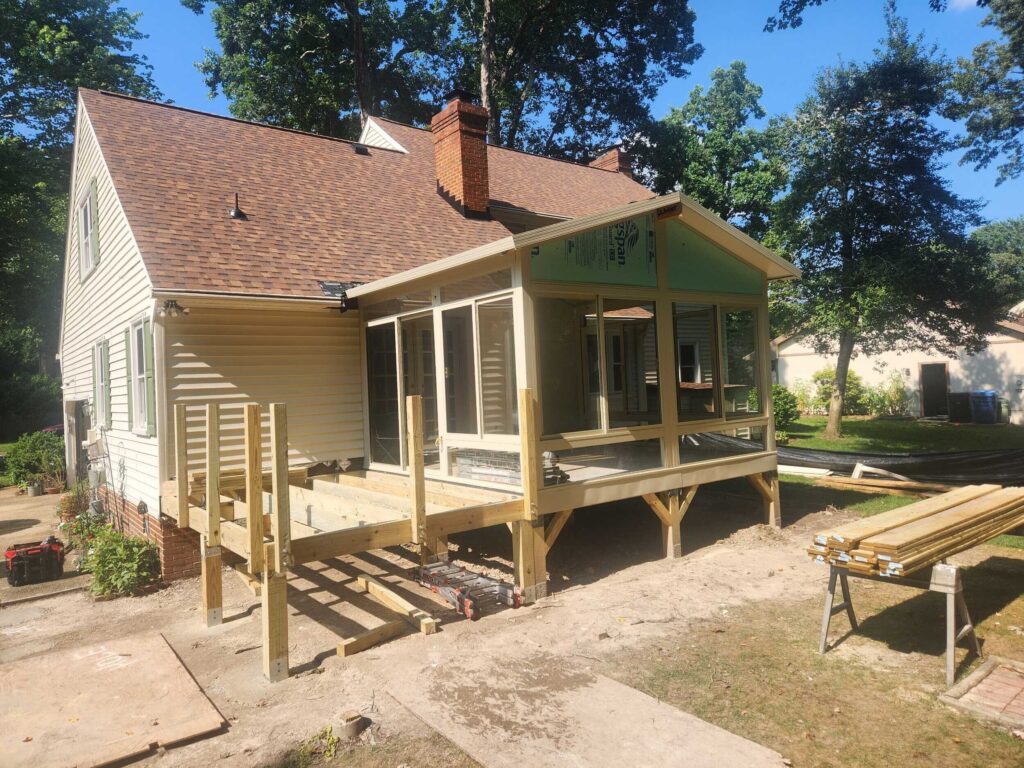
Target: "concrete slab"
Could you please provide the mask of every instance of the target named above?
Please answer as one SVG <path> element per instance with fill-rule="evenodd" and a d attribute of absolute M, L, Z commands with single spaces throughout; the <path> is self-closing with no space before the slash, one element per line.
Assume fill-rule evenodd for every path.
<path fill-rule="evenodd" d="M 147 633 L 114 639 L 101 644 L 46 653 L 0 666 L 0 749 L 3 765 L 53 768 L 101 766 L 149 754 L 159 746 L 168 747 L 222 731 L 226 724 L 161 634 Z"/>
<path fill-rule="evenodd" d="M 513 667 L 500 666 L 492 660 L 462 660 L 445 665 L 392 669 L 388 690 L 395 699 L 487 768 L 593 768 L 603 766 L 714 768 L 731 765 L 753 768 L 778 768 L 784 765 L 781 755 L 606 677 L 547 656 L 517 660 Z"/>

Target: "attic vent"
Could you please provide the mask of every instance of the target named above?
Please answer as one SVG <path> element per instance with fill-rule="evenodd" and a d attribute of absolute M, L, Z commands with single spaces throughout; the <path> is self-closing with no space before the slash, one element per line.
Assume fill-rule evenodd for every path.
<path fill-rule="evenodd" d="M 354 153 L 362 155 L 368 155 L 370 154 L 368 146 L 360 143 L 355 143 L 353 145 Z"/>

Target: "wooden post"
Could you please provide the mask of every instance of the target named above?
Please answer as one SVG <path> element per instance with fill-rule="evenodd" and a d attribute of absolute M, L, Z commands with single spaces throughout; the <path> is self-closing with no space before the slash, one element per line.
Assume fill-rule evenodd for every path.
<path fill-rule="evenodd" d="M 203 614 L 208 627 L 220 625 L 223 619 L 222 567 L 221 547 L 217 546 L 210 546 L 207 541 L 207 537 L 203 536 L 201 540 L 201 574 Z"/>
<path fill-rule="evenodd" d="M 421 562 L 426 563 L 427 557 L 426 512 L 423 437 L 423 400 L 420 394 L 406 397 L 407 413 L 407 437 L 411 511 L 411 541 L 420 546 Z"/>
<path fill-rule="evenodd" d="M 765 522 L 769 525 L 777 528 L 781 527 L 781 509 L 780 488 L 777 470 L 757 475 L 748 475 L 748 480 L 761 495 L 765 514 Z"/>
<path fill-rule="evenodd" d="M 543 520 L 522 520 L 512 523 L 514 567 L 516 582 L 522 592 L 524 602 L 530 603 L 546 596 L 547 592 L 546 551 Z"/>
<path fill-rule="evenodd" d="M 258 403 L 245 404 L 244 414 L 246 501 L 248 512 L 246 523 L 249 536 L 249 572 L 254 575 L 263 571 L 264 567 L 262 483 L 262 459 L 260 407 Z"/>
<path fill-rule="evenodd" d="M 543 518 L 539 516 L 538 497 L 541 482 L 534 394 L 530 388 L 519 389 L 519 423 L 521 443 L 520 460 L 523 495 L 523 520 L 512 524 L 514 566 L 516 581 L 526 602 L 533 602 L 547 595 L 547 584 L 545 531 Z"/>
<path fill-rule="evenodd" d="M 276 572 L 270 565 L 274 557 L 274 544 L 266 544 L 263 548 L 263 560 L 268 564 L 263 570 L 261 595 L 263 647 L 263 673 L 269 681 L 276 682 L 289 677 L 288 637 L 287 577 L 285 573 Z"/>
<path fill-rule="evenodd" d="M 658 517 L 662 524 L 662 537 L 664 556 L 668 558 L 677 558 L 682 556 L 681 529 L 681 523 L 693 500 L 700 485 L 694 485 L 682 490 L 678 493 L 674 492 L 668 496 L 668 505 L 656 494 L 646 494 L 642 497 Z"/>
<path fill-rule="evenodd" d="M 186 406 L 180 403 L 175 405 L 175 455 L 176 459 L 175 474 L 177 497 L 178 528 L 188 528 L 190 524 L 190 513 L 189 490 L 187 462 L 187 421 Z"/>
<path fill-rule="evenodd" d="M 220 518 L 220 464 L 219 405 L 210 402 L 206 407 L 206 485 L 205 502 L 206 514 L 205 531 L 201 540 L 201 574 L 203 614 L 208 627 L 222 624 L 223 614 L 222 568 Z"/>
<path fill-rule="evenodd" d="M 449 561 L 449 540 L 447 535 L 440 535 L 442 536 L 431 537 L 429 543 L 432 556 L 434 561 L 445 562 Z"/>
<path fill-rule="evenodd" d="M 524 519 L 536 520 L 538 516 L 538 495 L 540 488 L 540 470 L 538 452 L 538 438 L 536 425 L 535 402 L 532 390 L 524 388 L 519 390 L 519 420 L 521 443 L 521 453 L 520 458 L 524 508 Z"/>
<path fill-rule="evenodd" d="M 272 494 L 274 499 L 271 514 L 271 534 L 273 538 L 274 560 L 266 566 L 281 574 L 285 573 L 291 564 L 290 545 L 290 503 L 287 422 L 287 412 L 286 405 L 282 403 L 273 403 L 271 407 Z"/>

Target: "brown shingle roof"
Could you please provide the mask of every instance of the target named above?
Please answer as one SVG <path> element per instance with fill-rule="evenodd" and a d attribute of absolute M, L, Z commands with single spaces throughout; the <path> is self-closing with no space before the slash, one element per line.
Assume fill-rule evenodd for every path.
<path fill-rule="evenodd" d="M 385 126 L 410 153 L 371 148 L 369 156 L 355 153 L 351 142 L 265 126 L 85 89 L 80 94 L 155 289 L 291 296 L 323 296 L 316 280 L 352 283 L 378 279 L 509 235 L 508 229 L 496 221 L 465 218 L 437 193 L 430 133 L 388 122 Z M 489 148 L 492 201 L 545 213 L 577 216 L 652 196 L 648 190 L 621 175 L 498 148 Z M 236 192 L 249 221 L 234 221 L 227 216 Z"/>

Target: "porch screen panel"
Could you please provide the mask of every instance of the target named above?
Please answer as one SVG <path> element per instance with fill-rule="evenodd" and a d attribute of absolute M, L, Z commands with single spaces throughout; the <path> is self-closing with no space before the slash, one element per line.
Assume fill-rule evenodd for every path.
<path fill-rule="evenodd" d="M 370 442 L 369 450 L 371 462 L 399 465 L 401 460 L 399 418 L 397 363 L 394 327 L 391 323 L 367 328 L 366 332 L 368 421 Z"/>
<path fill-rule="evenodd" d="M 604 344 L 609 424 L 611 428 L 661 423 L 655 308 L 653 303 L 607 298 L 603 301 Z"/>
<path fill-rule="evenodd" d="M 444 361 L 444 372 L 447 433 L 477 433 L 477 425 L 475 362 L 473 347 L 473 330 L 472 305 L 468 305 L 445 310 L 442 314 Z"/>
<path fill-rule="evenodd" d="M 517 392 L 513 311 L 512 299 L 508 297 L 478 305 L 481 405 L 484 434 L 518 434 Z"/>
<path fill-rule="evenodd" d="M 725 414 L 727 418 L 742 418 L 763 412 L 762 405 L 763 399 L 759 391 L 760 369 L 757 340 L 757 319 L 755 310 L 741 309 L 723 311 L 723 342 Z"/>
<path fill-rule="evenodd" d="M 685 435 L 680 438 L 680 464 L 687 464 L 724 458 L 746 454 L 766 451 L 765 430 L 763 426 L 750 427 Z"/>
<path fill-rule="evenodd" d="M 600 427 L 601 392 L 597 299 L 553 298 L 538 298 L 535 303 L 541 408 L 544 434 L 555 434 L 596 429 Z"/>
<path fill-rule="evenodd" d="M 429 467 L 436 465 L 438 461 L 437 440 L 438 436 L 437 395 L 433 318 L 432 314 L 400 321 L 401 329 L 403 380 L 405 396 L 420 395 L 423 399 L 423 446 L 425 465 Z"/>
<path fill-rule="evenodd" d="M 721 412 L 717 388 L 716 331 L 716 311 L 713 305 L 674 303 L 673 316 L 677 402 L 679 421 L 691 421 L 719 417 Z"/>

